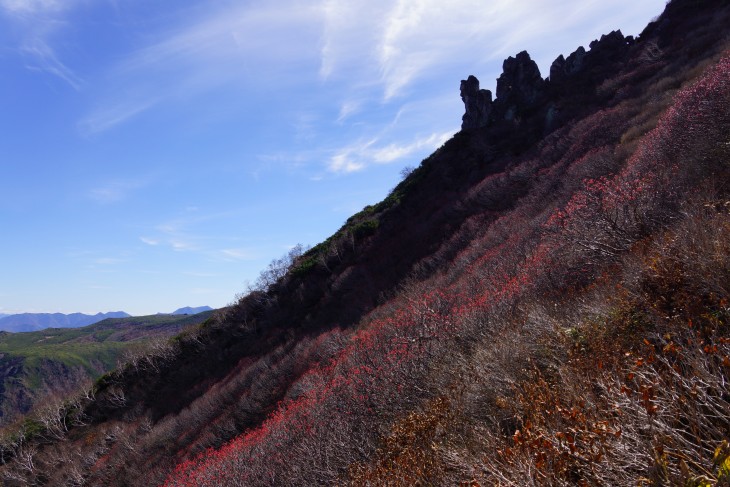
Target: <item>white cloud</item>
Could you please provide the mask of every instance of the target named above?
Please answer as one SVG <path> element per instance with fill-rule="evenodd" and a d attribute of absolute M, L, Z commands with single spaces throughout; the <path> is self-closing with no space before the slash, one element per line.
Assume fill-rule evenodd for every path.
<path fill-rule="evenodd" d="M 23 57 L 26 69 L 48 74 L 64 82 L 76 91 L 80 91 L 84 84 L 84 80 L 60 58 L 54 46 L 54 40 L 69 24 L 66 18 L 67 14 L 79 5 L 81 0 L 0 0 L 0 12 L 5 14 L 19 26 L 17 38 L 17 52 Z"/>
<path fill-rule="evenodd" d="M 106 131 L 148 110 L 170 102 L 179 103 L 206 92 L 224 87 L 243 91 L 251 88 L 309 90 L 318 77 L 328 95 L 326 102 L 340 107 L 335 120 L 341 124 L 358 114 L 381 108 L 373 105 L 408 96 L 429 80 L 441 82 L 446 73 L 456 81 L 523 49 L 537 46 L 542 68 L 560 53 L 553 47 L 553 40 L 586 29 L 592 12 L 600 8 L 608 12 L 624 7 L 615 5 L 603 6 L 596 0 L 547 0 L 543 2 L 504 0 L 456 0 L 446 3 L 441 0 L 282 0 L 278 2 L 204 3 L 192 8 L 193 14 L 179 17 L 163 31 L 151 32 L 149 37 L 156 40 L 122 58 L 106 75 L 106 87 L 99 92 L 97 105 L 79 124 L 80 131 L 88 134 Z M 313 139 L 322 120 L 316 117 L 313 123 L 308 119 L 294 121 L 296 136 L 305 140 Z M 49 59 L 47 69 L 73 86 L 80 86 L 82 81 Z M 293 95 L 292 106 L 306 96 L 317 96 L 310 91 Z M 52 0 L 34 0 L 52 10 L 60 2 Z M 637 2 L 621 1 L 628 8 L 639 9 Z M 483 80 L 485 87 L 492 88 L 493 80 Z M 343 167 L 353 166 L 340 157 Z M 20 0 L 3 0 L 15 4 Z"/>
<path fill-rule="evenodd" d="M 148 185 L 150 181 L 144 180 L 114 180 L 106 183 L 90 190 L 89 197 L 99 203 L 104 204 L 110 204 L 119 202 L 126 199 L 131 193 Z"/>
<path fill-rule="evenodd" d="M 664 0 L 605 2 L 594 0 L 573 1 L 569 0 L 522 1 L 506 0 L 455 0 L 448 2 L 441 0 L 356 0 L 345 2 L 331 0 L 324 3 L 325 26 L 321 51 L 320 75 L 327 79 L 348 73 L 353 74 L 359 85 L 378 85 L 385 101 L 401 95 L 418 80 L 436 75 L 448 67 L 473 66 L 502 59 L 525 49 L 538 52 L 542 70 L 566 48 L 556 46 L 556 41 L 569 40 L 568 50 L 573 50 L 582 42 L 588 43 L 594 37 L 619 27 L 617 19 L 636 18 L 636 26 L 624 27 L 636 29 L 643 27 L 649 19 L 645 12 L 659 13 Z M 625 14 L 627 9 L 635 12 L 633 16 Z M 455 73 L 464 76 L 470 73 Z"/>
<path fill-rule="evenodd" d="M 420 152 L 430 152 L 441 146 L 454 134 L 450 132 L 436 133 L 417 138 L 406 144 L 391 143 L 383 146 L 378 146 L 379 139 L 373 139 L 342 148 L 331 157 L 328 168 L 331 172 L 340 173 L 349 173 L 362 170 L 372 163 L 387 164 L 413 156 Z"/>
<path fill-rule="evenodd" d="M 171 101 L 180 102 L 200 94 L 226 86 L 241 90 L 251 87 L 291 86 L 301 80 L 303 66 L 311 65 L 312 77 L 316 76 L 316 63 L 318 59 L 318 36 L 321 23 L 321 11 L 307 2 L 291 0 L 283 4 L 252 4 L 221 7 L 202 6 L 195 10 L 195 16 L 168 28 L 168 34 L 159 36 L 159 40 L 129 54 L 107 72 L 108 83 L 105 91 L 99 93 L 99 104 L 80 124 L 80 128 L 88 132 L 101 132 L 109 129 L 156 105 Z M 126 98 L 119 94 L 130 93 Z"/>
<path fill-rule="evenodd" d="M 21 48 L 21 51 L 28 56 L 28 63 L 25 68 L 47 73 L 60 79 L 65 82 L 75 90 L 80 91 L 84 81 L 79 77 L 69 68 L 60 61 L 53 50 L 46 43 L 39 39 L 28 43 Z"/>
<path fill-rule="evenodd" d="M 319 125 L 319 122 L 317 114 L 312 112 L 303 112 L 295 115 L 292 123 L 293 129 L 294 127 L 295 138 L 299 140 L 311 140 L 315 138 L 317 134 L 317 129 Z"/>
<path fill-rule="evenodd" d="M 322 79 L 327 80 L 333 77 L 340 77 L 341 73 L 347 73 L 351 79 L 358 79 L 359 75 L 366 66 L 376 65 L 375 53 L 372 49 L 373 43 L 380 28 L 379 24 L 388 10 L 388 2 L 380 0 L 350 0 L 345 2 L 338 0 L 326 0 L 322 2 L 323 26 L 322 39 L 320 51 L 320 63 L 319 74 Z"/>
<path fill-rule="evenodd" d="M 332 0 L 324 3 L 325 25 L 321 53 L 320 74 L 325 80 L 347 74 L 356 80 L 359 86 L 380 86 L 382 98 L 388 100 L 397 96 L 418 77 L 446 64 L 473 58 L 480 42 L 487 49 L 491 48 L 485 38 L 491 35 L 495 26 L 514 27 L 513 23 L 525 9 L 525 4 L 503 0 L 486 3 L 480 0 L 456 0 L 448 3 L 438 0 L 382 0 L 339 2 Z"/>
<path fill-rule="evenodd" d="M 7 12 L 13 14 L 36 15 L 43 15 L 62 11 L 71 7 L 75 2 L 72 0 L 0 0 L 0 7 Z"/>
<path fill-rule="evenodd" d="M 249 249 L 243 248 L 231 248 L 227 249 L 224 249 L 217 252 L 217 255 L 227 260 L 236 261 L 241 261 L 254 260 L 258 258 L 256 254 Z"/>
<path fill-rule="evenodd" d="M 201 238 L 190 233 L 188 229 L 195 221 L 191 219 L 180 218 L 158 225 L 155 229 L 158 235 L 154 237 L 146 237 L 148 242 L 157 242 L 153 245 L 162 245 L 167 247 L 176 252 L 186 252 L 202 250 L 200 244 Z"/>
<path fill-rule="evenodd" d="M 142 236 L 141 238 L 140 236 L 140 240 L 144 243 L 151 246 L 156 246 L 160 244 L 160 242 L 158 239 L 150 238 Z"/>
<path fill-rule="evenodd" d="M 465 66 L 478 66 L 532 46 L 542 51 L 536 54 L 542 69 L 560 53 L 554 46 L 556 39 L 571 38 L 569 50 L 577 47 L 575 37 L 596 24 L 595 11 L 601 11 L 604 25 L 629 8 L 645 24 L 642 14 L 648 2 L 581 0 L 516 1 L 512 0 L 455 0 L 447 3 L 440 0 L 282 0 L 278 2 L 204 3 L 170 14 L 171 23 L 146 34 L 153 42 L 124 56 L 102 79 L 94 79 L 97 104 L 79 123 L 80 132 L 90 134 L 107 131 L 164 102 L 177 101 L 227 85 L 240 87 L 273 85 L 292 88 L 317 75 L 331 87 L 340 107 L 338 122 L 343 122 L 356 113 L 368 109 L 361 102 L 375 99 L 388 101 L 405 95 L 423 81 L 453 70 L 452 78 L 466 77 Z M 94 4 L 87 0 L 0 0 L 0 8 L 23 26 L 21 49 L 29 68 L 52 75 L 76 90 L 85 89 L 91 81 L 84 80 L 58 53 L 56 34 L 74 24 L 71 13 Z M 660 6 L 664 0 L 650 0 Z M 494 81 L 484 80 L 489 88 Z"/>
<path fill-rule="evenodd" d="M 429 150 L 433 150 L 444 144 L 453 134 L 451 131 L 446 133 L 435 134 L 415 140 L 409 144 L 401 145 L 393 143 L 374 151 L 371 158 L 378 163 L 389 163 L 410 156 L 418 151 Z"/>
<path fill-rule="evenodd" d="M 139 237 L 140 241 L 150 246 L 164 248 L 177 252 L 194 252 L 205 257 L 230 261 L 235 260 L 246 260 L 254 258 L 252 250 L 241 248 L 225 248 L 221 250 L 216 250 L 230 244 L 238 238 L 214 236 L 207 226 L 210 222 L 223 219 L 227 220 L 237 215 L 238 211 L 227 211 L 215 213 L 204 213 L 196 206 L 187 206 L 181 211 L 182 215 L 159 224 L 146 231 L 144 235 Z"/>
<path fill-rule="evenodd" d="M 82 120 L 78 124 L 79 129 L 83 135 L 91 135 L 109 130 L 113 127 L 130 119 L 156 105 L 161 100 L 148 98 L 141 100 L 128 99 L 112 104 L 105 104 Z"/>
<path fill-rule="evenodd" d="M 192 251 L 199 250 L 198 245 L 191 241 L 180 238 L 174 238 L 169 240 L 169 244 L 175 252 Z"/>
<path fill-rule="evenodd" d="M 363 169 L 366 166 L 367 156 L 371 151 L 370 147 L 377 142 L 377 139 L 372 139 L 368 141 L 361 142 L 339 149 L 330 159 L 328 166 L 330 171 L 340 173 L 346 173 L 355 172 Z"/>
<path fill-rule="evenodd" d="M 343 122 L 352 115 L 358 112 L 362 105 L 362 101 L 348 100 L 341 105 L 337 120 L 338 124 Z"/>
<path fill-rule="evenodd" d="M 360 171 L 365 167 L 364 163 L 357 160 L 353 157 L 353 151 L 346 149 L 342 152 L 337 154 L 332 157 L 329 165 L 329 169 L 334 172 L 342 172 L 347 173 Z"/>

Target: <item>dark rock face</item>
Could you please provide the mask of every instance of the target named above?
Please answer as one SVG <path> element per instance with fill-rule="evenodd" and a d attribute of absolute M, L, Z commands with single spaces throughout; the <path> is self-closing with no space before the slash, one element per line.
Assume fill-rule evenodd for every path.
<path fill-rule="evenodd" d="M 601 36 L 600 40 L 595 40 L 590 43 L 590 51 L 587 51 L 581 46 L 566 59 L 561 55 L 551 64 L 549 82 L 553 85 L 563 85 L 576 75 L 580 73 L 593 70 L 597 67 L 601 67 L 621 60 L 627 52 L 629 47 L 636 42 L 632 36 L 624 37 L 620 30 Z"/>
<path fill-rule="evenodd" d="M 527 52 L 523 51 L 515 57 L 510 57 L 504 61 L 502 74 L 497 81 L 497 99 L 492 102 L 492 93 L 488 90 L 480 89 L 478 79 L 470 75 L 467 80 L 462 80 L 460 87 L 461 97 L 464 102 L 466 111 L 462 119 L 462 129 L 471 129 L 483 127 L 500 120 L 515 121 L 519 119 L 521 113 L 534 107 L 543 102 L 545 82 L 541 76 L 537 64 L 532 60 Z"/>
<path fill-rule="evenodd" d="M 500 107 L 505 120 L 513 120 L 519 112 L 532 107 L 540 101 L 543 95 L 545 82 L 542 78 L 538 67 L 526 51 L 522 51 L 515 57 L 508 57 L 503 64 L 503 72 L 497 80 L 497 92 L 496 101 Z"/>
<path fill-rule="evenodd" d="M 479 80 L 473 76 L 461 81 L 461 97 L 465 104 L 466 111 L 462 119 L 462 129 L 473 129 L 501 123 L 521 123 L 528 118 L 542 120 L 542 130 L 551 130 L 560 119 L 563 107 L 554 100 L 571 95 L 593 94 L 596 86 L 615 73 L 636 41 L 632 36 L 625 37 L 618 29 L 590 43 L 590 50 L 580 47 L 566 58 L 562 54 L 551 64 L 549 80 L 542 79 L 538 66 L 525 50 L 503 62 L 503 72 L 497 80 L 495 101 L 489 91 L 479 89 Z"/>
<path fill-rule="evenodd" d="M 461 97 L 465 105 L 465 113 L 462 119 L 462 129 L 471 129 L 483 127 L 488 125 L 491 112 L 492 98 L 492 94 L 490 90 L 479 89 L 479 81 L 475 76 L 470 75 L 467 80 L 462 80 L 460 87 Z"/>
<path fill-rule="evenodd" d="M 589 44 L 590 50 L 595 52 L 603 50 L 608 51 L 620 51 L 624 47 L 632 43 L 633 41 L 633 37 L 624 37 L 620 29 L 601 36 L 600 40 L 595 40 Z"/>
<path fill-rule="evenodd" d="M 581 46 L 574 52 L 565 59 L 562 54 L 552 63 L 550 70 L 550 83 L 562 83 L 567 78 L 581 71 L 584 65 L 584 61 L 586 56 L 586 50 Z"/>

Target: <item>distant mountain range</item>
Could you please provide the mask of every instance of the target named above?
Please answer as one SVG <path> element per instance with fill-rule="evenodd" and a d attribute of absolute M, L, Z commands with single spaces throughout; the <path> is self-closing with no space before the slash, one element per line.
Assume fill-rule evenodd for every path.
<path fill-rule="evenodd" d="M 20 414 L 24 414 L 57 393 L 65 394 L 88 384 L 104 373 L 113 369 L 119 360 L 124 361 L 127 350 L 141 350 L 151 341 L 158 339 L 164 340 L 181 332 L 184 328 L 202 323 L 212 315 L 211 311 L 192 315 L 174 315 L 170 314 L 106 319 L 85 327 L 44 329 L 40 331 L 23 333 L 12 333 L 0 332 L 0 414 L 0 427 L 5 426 Z"/>
<path fill-rule="evenodd" d="M 86 326 L 108 318 L 123 318 L 131 316 L 121 310 L 116 312 L 100 313 L 93 315 L 78 313 L 67 314 L 57 313 L 25 313 L 6 316 L 0 318 L 0 330 L 14 332 L 18 332 L 35 331 L 47 328 L 72 328 Z"/>
<path fill-rule="evenodd" d="M 48 328 L 76 328 L 90 325 L 101 321 L 108 318 L 126 318 L 132 315 L 122 311 L 115 312 L 99 313 L 92 315 L 77 313 L 68 314 L 58 313 L 27 313 L 8 315 L 4 314 L 0 314 L 0 331 L 19 332 L 23 332 L 36 331 Z M 175 315 L 194 315 L 203 312 L 212 310 L 212 308 L 205 306 L 198 307 L 182 307 L 168 314 Z"/>
<path fill-rule="evenodd" d="M 192 315 L 207 311 L 214 309 L 208 306 L 201 306 L 199 307 L 186 307 L 180 308 L 176 310 L 171 313 L 173 315 Z"/>

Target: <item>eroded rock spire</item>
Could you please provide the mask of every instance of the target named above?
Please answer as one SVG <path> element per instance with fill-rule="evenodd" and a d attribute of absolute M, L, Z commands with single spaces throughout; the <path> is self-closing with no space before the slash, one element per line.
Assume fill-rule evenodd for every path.
<path fill-rule="evenodd" d="M 479 81 L 475 76 L 471 75 L 466 79 L 461 81 L 460 89 L 461 97 L 465 105 L 465 113 L 462 119 L 462 129 L 470 129 L 483 127 L 488 124 L 491 111 L 492 99 L 492 95 L 491 91 L 479 88 Z"/>

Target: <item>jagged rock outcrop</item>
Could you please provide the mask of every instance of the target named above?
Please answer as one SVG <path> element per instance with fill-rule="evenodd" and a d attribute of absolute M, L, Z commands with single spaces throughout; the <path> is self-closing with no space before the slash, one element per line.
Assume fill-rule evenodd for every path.
<path fill-rule="evenodd" d="M 541 76 L 538 66 L 530 57 L 526 51 L 522 51 L 514 57 L 507 58 L 503 64 L 503 72 L 497 80 L 496 99 L 500 114 L 505 120 L 513 120 L 518 117 L 519 113 L 533 107 L 541 101 L 545 83 Z"/>
<path fill-rule="evenodd" d="M 556 99 L 575 94 L 575 103 L 580 104 L 580 96 L 592 96 L 596 87 L 615 72 L 637 41 L 631 36 L 626 37 L 617 29 L 590 43 L 588 51 L 582 46 L 565 58 L 562 54 L 551 64 L 549 79 L 543 79 L 537 65 L 525 50 L 513 57 L 508 57 L 503 64 L 503 72 L 497 80 L 496 96 L 493 102 L 491 92 L 479 88 L 479 80 L 473 76 L 461 81 L 461 96 L 466 108 L 462 121 L 462 129 L 480 128 L 502 122 L 520 123 L 527 117 L 531 117 L 542 110 L 542 115 L 534 119 L 542 119 L 542 130 L 548 131 L 553 128 L 565 102 L 556 103 Z"/>
<path fill-rule="evenodd" d="M 473 75 L 462 81 L 460 87 L 461 97 L 465 105 L 465 113 L 462 119 L 462 129 L 471 129 L 484 127 L 501 120 L 518 121 L 521 114 L 542 103 L 545 97 L 545 82 L 542 78 L 537 64 L 532 60 L 527 52 L 523 51 L 515 57 L 510 57 L 503 62 L 503 72 L 497 81 L 497 98 L 492 101 L 492 93 L 488 90 L 479 88 L 479 80 Z"/>
<path fill-rule="evenodd" d="M 586 50 L 581 46 L 566 58 L 561 54 L 552 64 L 550 70 L 550 83 L 561 83 L 568 77 L 578 73 L 583 67 L 586 54 Z"/>
<path fill-rule="evenodd" d="M 633 36 L 625 37 L 620 30 L 617 30 L 601 36 L 600 40 L 595 40 L 590 43 L 589 46 L 593 54 L 602 52 L 607 53 L 619 53 L 625 50 L 624 48 L 634 43 Z"/>
<path fill-rule="evenodd" d="M 460 89 L 461 97 L 465 105 L 465 113 L 462 119 L 462 129 L 471 129 L 483 127 L 488 125 L 491 112 L 492 100 L 492 94 L 490 90 L 480 89 L 479 85 L 479 81 L 475 76 L 471 75 L 467 79 L 461 81 Z"/>
<path fill-rule="evenodd" d="M 564 85 L 580 73 L 595 71 L 598 67 L 600 72 L 587 77 L 596 83 L 612 72 L 613 63 L 617 62 L 624 58 L 628 50 L 636 42 L 632 36 L 624 37 L 619 29 L 603 36 L 598 40 L 592 41 L 589 46 L 591 50 L 587 51 L 581 46 L 566 59 L 562 54 L 551 64 L 549 82 L 553 87 Z"/>

